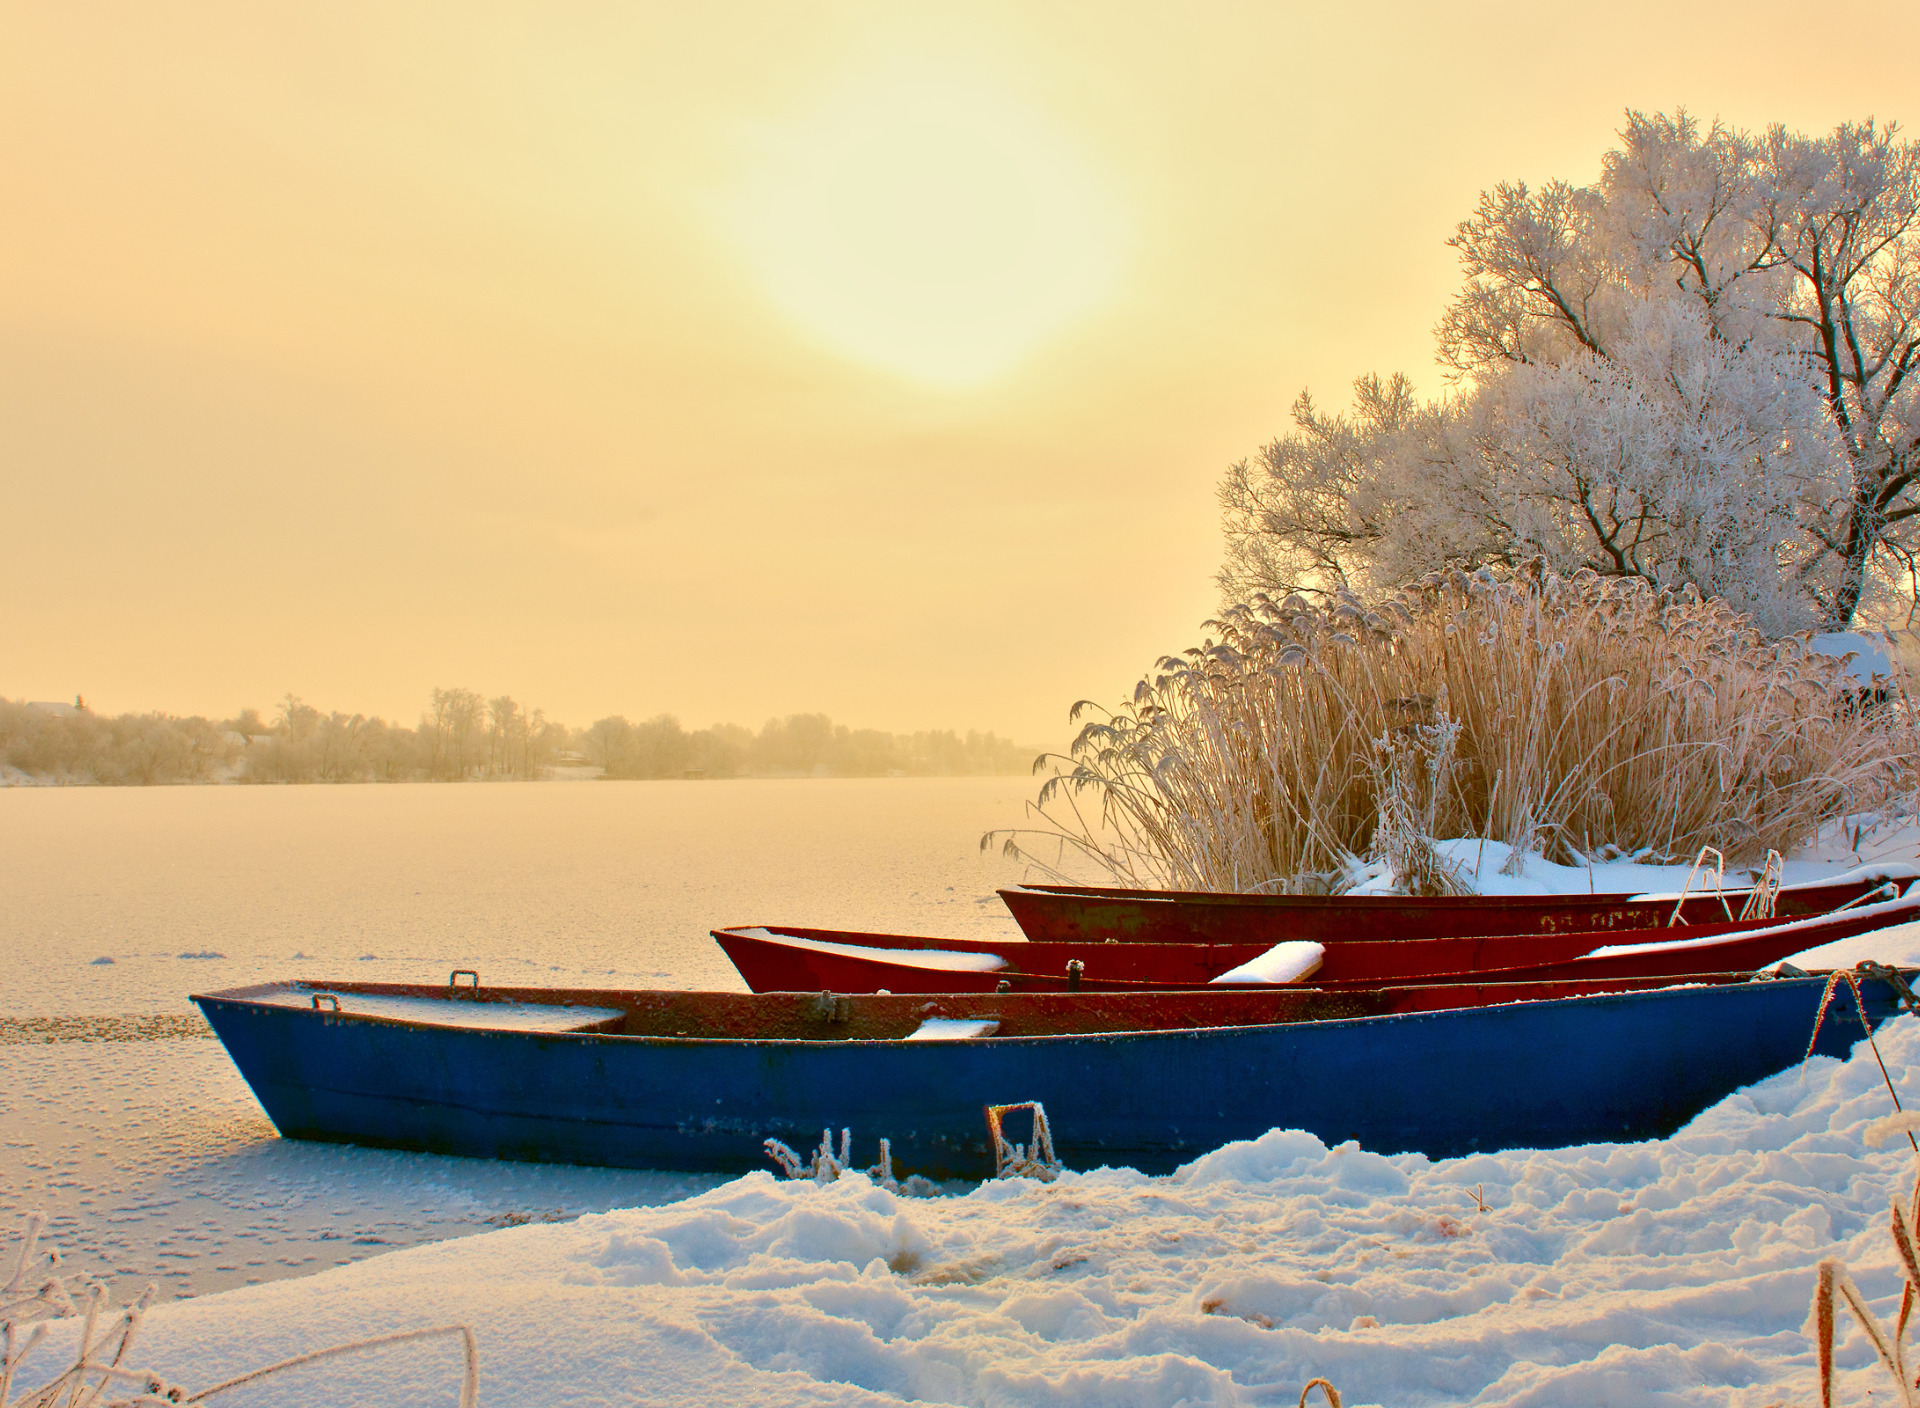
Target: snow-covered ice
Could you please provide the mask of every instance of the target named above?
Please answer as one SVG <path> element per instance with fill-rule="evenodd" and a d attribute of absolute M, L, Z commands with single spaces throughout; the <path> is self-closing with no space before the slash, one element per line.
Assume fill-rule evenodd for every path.
<path fill-rule="evenodd" d="M 281 1140 L 203 1022 L 183 1015 L 124 1022 L 115 1038 L 8 1043 L 0 1031 L 0 1253 L 26 1210 L 44 1211 L 68 1272 L 102 1280 L 124 1301 L 152 1280 L 165 1296 L 200 1295 L 273 1279 L 296 1277 L 400 1249 L 504 1226 L 680 1198 L 719 1183 L 715 1176 L 509 1163 Z"/>

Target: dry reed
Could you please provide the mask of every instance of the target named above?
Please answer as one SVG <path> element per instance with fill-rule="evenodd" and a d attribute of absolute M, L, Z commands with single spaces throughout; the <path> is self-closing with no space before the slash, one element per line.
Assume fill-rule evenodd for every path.
<path fill-rule="evenodd" d="M 1865 701 L 1837 661 L 1812 653 L 1798 637 L 1770 642 L 1721 602 L 1584 571 L 1562 580 L 1532 562 L 1511 575 L 1440 573 L 1373 605 L 1343 590 L 1323 608 L 1296 596 L 1235 607 L 1208 627 L 1218 638 L 1161 662 L 1120 709 L 1085 724 L 1068 754 L 1039 760 L 1054 769 L 1033 805 L 1039 825 L 987 837 L 1056 878 L 1069 878 L 1074 853 L 1119 884 L 1229 891 L 1332 892 L 1350 883 L 1363 857 L 1385 862 L 1405 888 L 1436 894 L 1457 884 L 1432 855 L 1430 838 L 1474 835 L 1576 863 L 1622 855 L 1658 860 L 1689 857 L 1708 844 L 1741 862 L 1798 848 L 1827 820 L 1879 809 L 1914 791 L 1914 720 L 1907 696 Z M 1038 841 L 1058 846 L 1049 863 Z"/>
<path fill-rule="evenodd" d="M 1920 1248 L 1916 1247 L 1915 1228 L 1920 1226 L 1920 1172 L 1918 1168 L 1909 1208 L 1904 1210 L 1899 1196 L 1891 1200 L 1888 1230 L 1902 1277 L 1902 1297 L 1897 1317 L 1890 1327 L 1881 1323 L 1839 1259 L 1827 1257 L 1818 1264 L 1815 1293 L 1806 1328 L 1815 1341 L 1820 1408 L 1833 1408 L 1837 1306 L 1844 1303 L 1867 1336 L 1879 1360 L 1893 1381 L 1894 1401 L 1906 1408 L 1920 1408 L 1920 1392 L 1908 1359 L 1907 1334 L 1920 1300 Z M 1902 1133 L 1913 1143 L 1915 1130 L 1920 1127 L 1920 1113 L 1901 1111 L 1895 1095 L 1896 1113 L 1869 1126 L 1865 1140 L 1874 1146 Z"/>
<path fill-rule="evenodd" d="M 115 1312 L 109 1307 L 106 1289 L 96 1282 L 83 1285 L 80 1304 L 58 1274 L 39 1281 L 43 1262 L 49 1271 L 59 1266 L 58 1251 L 40 1252 L 39 1239 L 45 1220 L 41 1214 L 29 1214 L 11 1278 L 0 1286 L 0 1408 L 165 1408 L 199 1403 L 277 1374 L 353 1354 L 430 1339 L 459 1337 L 464 1365 L 457 1399 L 461 1408 L 478 1408 L 478 1354 L 474 1332 L 466 1325 L 446 1325 L 367 1337 L 290 1358 L 194 1391 L 147 1370 L 134 1368 L 126 1361 L 158 1288 L 150 1283 L 140 1297 Z M 48 1319 L 83 1316 L 72 1363 L 61 1373 L 15 1396 L 16 1380 L 25 1361 L 47 1337 Z"/>

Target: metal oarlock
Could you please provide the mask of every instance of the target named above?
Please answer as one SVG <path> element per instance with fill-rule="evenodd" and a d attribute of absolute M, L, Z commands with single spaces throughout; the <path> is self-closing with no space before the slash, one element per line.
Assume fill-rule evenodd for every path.
<path fill-rule="evenodd" d="M 1054 1181 L 1064 1170 L 1055 1152 L 1046 1113 L 1040 1101 L 986 1106 L 986 1118 L 995 1161 L 994 1178 L 1028 1177 L 1044 1182 Z M 1031 1153 L 1026 1145 L 1008 1142 L 1003 1131 L 1003 1119 L 1010 1111 L 1031 1111 L 1032 1119 Z"/>

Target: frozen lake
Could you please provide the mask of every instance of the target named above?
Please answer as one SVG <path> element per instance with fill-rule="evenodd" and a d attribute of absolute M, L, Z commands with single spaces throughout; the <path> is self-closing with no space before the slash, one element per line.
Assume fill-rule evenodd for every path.
<path fill-rule="evenodd" d="M 28 1209 L 45 1210 L 70 1269 L 105 1277 L 121 1300 L 149 1278 L 179 1296 L 310 1272 L 388 1250 L 500 1226 L 664 1201 L 721 1181 L 686 1176 L 500 1164 L 280 1141 L 187 1000 L 188 994 L 277 977 L 441 982 L 452 968 L 476 968 L 487 983 L 580 986 L 743 987 L 707 933 L 714 926 L 769 922 L 985 937 L 1017 933 L 993 889 L 1019 878 L 1013 865 L 977 850 L 983 830 L 1018 823 L 1033 784 L 1021 778 L 0 790 L 0 1240 Z"/>

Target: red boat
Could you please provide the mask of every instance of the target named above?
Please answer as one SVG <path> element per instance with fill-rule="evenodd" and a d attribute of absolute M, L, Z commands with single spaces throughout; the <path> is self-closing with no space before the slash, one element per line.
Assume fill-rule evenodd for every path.
<path fill-rule="evenodd" d="M 1346 938 L 1323 944 L 1284 940 L 1281 945 L 1172 943 L 982 941 L 783 927 L 714 930 L 712 934 L 754 992 L 933 993 L 941 992 L 1186 989 L 1225 983 L 1241 986 L 1233 970 L 1271 960 L 1279 947 L 1318 950 L 1317 961 L 1291 978 L 1321 989 L 1411 982 L 1537 981 L 1582 975 L 1662 979 L 1715 971 L 1751 971 L 1803 950 L 1920 917 L 1920 884 L 1905 897 L 1803 918 L 1676 926 L 1654 930 L 1409 939 Z M 1269 976 L 1244 985 L 1265 986 L 1290 979 Z"/>
<path fill-rule="evenodd" d="M 1678 907 L 1681 921 L 1693 925 L 1736 919 L 1752 894 L 1751 888 L 1697 890 L 1689 894 L 1492 895 L 1428 898 L 1397 896 L 1302 896 L 1033 885 L 998 891 L 1028 939 L 1049 942 L 1201 943 L 1269 946 L 1290 939 L 1326 944 L 1351 939 L 1426 939 L 1464 936 L 1577 934 L 1666 927 Z M 1890 883 L 1901 889 L 1920 877 L 1920 867 L 1903 863 L 1883 863 L 1854 869 L 1821 881 L 1780 887 L 1773 912 L 1778 919 L 1820 915 L 1861 900 Z"/>

